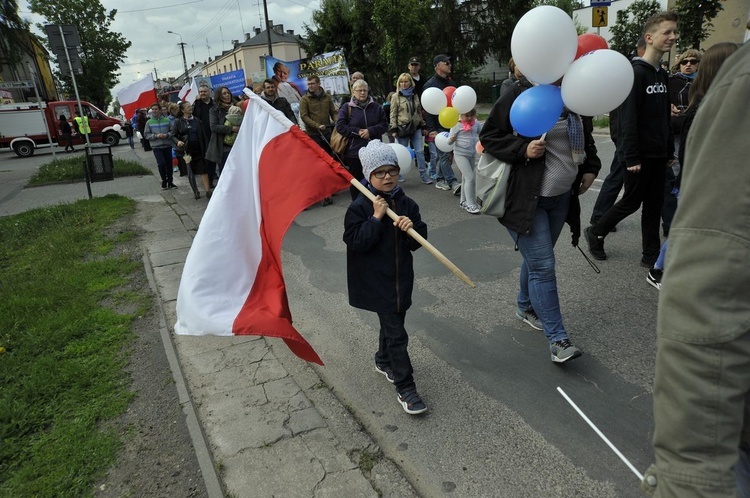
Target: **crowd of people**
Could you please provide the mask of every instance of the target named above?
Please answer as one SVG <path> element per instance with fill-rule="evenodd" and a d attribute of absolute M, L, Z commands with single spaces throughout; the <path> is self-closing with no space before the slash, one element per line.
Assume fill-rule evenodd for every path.
<path fill-rule="evenodd" d="M 428 408 L 418 393 L 409 356 L 405 315 L 411 303 L 414 275 L 411 253 L 420 247 L 407 232 L 428 236 L 416 202 L 405 194 L 396 152 L 382 142 L 394 141 L 412 149 L 421 183 L 459 196 L 459 207 L 472 214 L 481 212 L 475 182 L 477 160 L 483 152 L 511 166 L 504 214 L 499 220 L 522 256 L 515 316 L 522 323 L 545 334 L 552 362 L 564 363 L 582 356 L 565 327 L 558 294 L 554 247 L 566 222 L 571 225 L 575 244 L 582 235 L 593 259 L 606 260 L 604 242 L 622 220 L 641 209 L 641 265 L 648 268 L 647 283 L 663 291 L 659 309 L 657 367 L 654 391 L 656 465 L 644 481 L 644 491 L 655 496 L 692 496 L 687 489 L 730 491 L 736 487 L 750 493 L 750 332 L 747 325 L 748 243 L 744 208 L 749 195 L 746 171 L 748 120 L 740 103 L 750 87 L 750 48 L 722 42 L 704 51 L 689 49 L 678 55 L 670 75 L 662 60 L 678 39 L 676 13 L 662 11 L 646 21 L 632 61 L 634 84 L 625 101 L 610 113 L 610 133 L 617 150 L 590 217 L 590 225 L 582 230 L 579 196 L 589 189 L 602 168 L 593 137 L 593 119 L 565 109 L 551 130 L 541 137 L 524 137 L 514 132 L 509 111 L 520 94 L 533 86 L 510 59 L 510 75 L 484 124 L 477 119 L 476 109 L 460 115 L 460 122 L 449 130 L 421 106 L 420 97 L 425 89 L 453 87 L 451 57 L 441 53 L 432 58 L 432 74 L 423 76 L 419 57 L 411 57 L 384 106 L 374 100 L 365 77 L 359 70 L 350 74 L 351 98 L 337 107 L 316 76 L 309 76 L 304 94 L 288 82 L 283 63 L 256 90 L 263 100 L 300 126 L 324 151 L 343 164 L 375 198 L 371 200 L 353 186 L 344 224 L 350 305 L 377 313 L 381 328 L 374 368 L 396 387 L 398 402 L 408 414 L 421 414 Z M 133 125 L 142 135 L 144 148 L 154 151 L 164 189 L 173 188 L 172 149 L 181 175 L 199 176 L 209 198 L 240 128 L 232 116 L 241 111 L 228 88 L 200 87 L 197 102 L 173 107 L 159 102 L 133 116 Z M 692 445 L 683 436 L 698 429 L 694 425 L 721 426 L 721 434 L 698 436 Z M 446 131 L 455 149 L 447 153 L 435 145 L 435 136 Z M 682 209 L 676 219 L 677 199 L 684 190 L 683 202 L 702 207 Z M 347 144 L 337 152 L 332 145 L 335 131 Z M 722 171 L 721 188 L 711 187 L 718 165 Z M 739 220 L 727 198 L 737 200 L 743 220 Z M 676 253 L 666 261 L 667 238 L 674 236 L 670 251 Z M 724 100 L 712 86 L 736 98 Z M 389 208 L 396 214 L 391 223 L 386 220 Z"/>

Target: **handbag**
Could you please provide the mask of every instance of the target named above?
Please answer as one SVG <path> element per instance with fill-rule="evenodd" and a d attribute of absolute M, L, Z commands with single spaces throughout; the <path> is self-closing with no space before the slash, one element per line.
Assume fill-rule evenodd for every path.
<path fill-rule="evenodd" d="M 403 138 L 408 138 L 412 137 L 415 131 L 414 127 L 414 123 L 412 119 L 408 124 L 403 125 L 399 125 L 397 129 L 397 133 L 398 137 Z"/>
<path fill-rule="evenodd" d="M 330 145 L 333 152 L 340 156 L 345 152 L 348 146 L 349 142 L 349 137 L 347 137 L 338 132 L 338 130 L 334 127 L 331 134 Z M 351 107 L 348 106 L 348 115 L 347 124 L 351 117 Z"/>
<path fill-rule="evenodd" d="M 349 142 L 349 138 L 339 133 L 337 129 L 333 128 L 331 135 L 330 144 L 331 148 L 336 154 L 340 155 L 344 154 Z"/>
<path fill-rule="evenodd" d="M 511 165 L 498 159 L 485 151 L 481 156 L 477 165 L 476 182 L 477 197 L 481 202 L 481 213 L 498 218 L 502 218 L 505 213 L 506 194 L 511 169 Z"/>

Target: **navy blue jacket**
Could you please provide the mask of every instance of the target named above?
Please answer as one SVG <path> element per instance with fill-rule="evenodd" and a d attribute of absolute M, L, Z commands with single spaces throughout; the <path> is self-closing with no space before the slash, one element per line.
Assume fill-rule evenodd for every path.
<path fill-rule="evenodd" d="M 349 137 L 349 142 L 343 157 L 352 158 L 358 158 L 358 153 L 359 149 L 366 146 L 369 141 L 360 137 L 358 133 L 360 129 L 368 129 L 371 140 L 377 139 L 381 139 L 383 134 L 388 130 L 388 121 L 382 106 L 369 97 L 364 109 L 355 104 L 351 100 L 340 107 L 337 120 L 335 125 L 338 132 L 345 137 Z"/>
<path fill-rule="evenodd" d="M 392 225 L 393 221 L 385 215 L 382 221 L 373 217 L 374 211 L 372 202 L 361 193 L 349 207 L 345 216 L 345 228 L 343 239 L 347 246 L 347 279 L 350 305 L 358 308 L 380 313 L 397 313 L 404 312 L 410 307 L 414 278 L 413 261 L 411 252 L 422 246 L 404 231 Z M 421 219 L 418 205 L 398 187 L 389 195 L 375 190 L 370 184 L 366 185 L 372 192 L 385 198 L 395 213 L 409 217 L 413 223 L 414 230 L 422 236 L 427 238 L 427 226 Z"/>

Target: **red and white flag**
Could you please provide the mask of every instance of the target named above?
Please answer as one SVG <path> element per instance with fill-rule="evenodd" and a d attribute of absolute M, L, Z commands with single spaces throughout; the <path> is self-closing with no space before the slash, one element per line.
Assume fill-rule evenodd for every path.
<path fill-rule="evenodd" d="M 186 260 L 178 292 L 176 333 L 183 335 L 260 335 L 281 338 L 299 358 L 322 364 L 320 357 L 293 326 L 281 266 L 281 248 L 284 235 L 296 216 L 307 207 L 349 186 L 352 177 L 341 165 L 333 160 L 304 133 L 281 113 L 253 93 L 246 90 L 249 100 L 238 136 L 224 168 L 218 185 L 209 203 Z"/>
<path fill-rule="evenodd" d="M 146 77 L 121 90 L 117 94 L 117 98 L 126 119 L 131 119 L 136 110 L 142 108 L 146 108 L 158 101 L 157 95 L 151 73 L 149 73 Z"/>
<path fill-rule="evenodd" d="M 194 78 L 191 83 L 185 83 L 185 84 L 178 93 L 179 100 L 188 102 L 192 104 L 196 99 L 198 95 L 198 90 L 197 85 Z"/>

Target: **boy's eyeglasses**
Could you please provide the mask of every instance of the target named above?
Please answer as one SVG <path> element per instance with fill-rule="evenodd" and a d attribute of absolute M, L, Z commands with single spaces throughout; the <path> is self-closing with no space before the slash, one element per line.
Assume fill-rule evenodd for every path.
<path fill-rule="evenodd" d="M 685 59 L 681 61 L 680 60 L 680 65 L 686 65 L 688 64 L 695 65 L 701 61 L 698 59 Z"/>
<path fill-rule="evenodd" d="M 384 170 L 379 170 L 372 173 L 375 178 L 380 179 L 384 179 L 387 173 L 391 178 L 397 177 L 399 173 L 400 170 L 396 168 L 390 168 L 392 169 Z"/>

